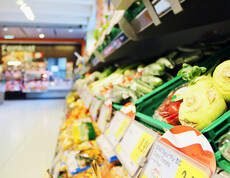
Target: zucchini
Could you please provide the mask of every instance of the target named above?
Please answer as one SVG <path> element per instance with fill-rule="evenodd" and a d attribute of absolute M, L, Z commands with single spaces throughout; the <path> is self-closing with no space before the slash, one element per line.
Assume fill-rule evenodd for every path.
<path fill-rule="evenodd" d="M 157 63 L 153 63 L 149 65 L 144 68 L 143 73 L 144 74 L 148 74 L 156 76 L 162 76 L 164 74 L 165 70 L 165 66 L 161 64 Z"/>
<path fill-rule="evenodd" d="M 152 88 L 150 86 L 143 82 L 138 79 L 135 79 L 131 82 L 130 87 L 131 89 L 135 91 L 137 91 L 141 93 L 146 94 L 152 92 Z"/>
<path fill-rule="evenodd" d="M 161 78 L 150 75 L 144 75 L 141 77 L 141 81 L 144 82 L 150 86 L 151 86 L 152 89 L 154 89 L 158 87 L 163 84 L 163 80 Z"/>

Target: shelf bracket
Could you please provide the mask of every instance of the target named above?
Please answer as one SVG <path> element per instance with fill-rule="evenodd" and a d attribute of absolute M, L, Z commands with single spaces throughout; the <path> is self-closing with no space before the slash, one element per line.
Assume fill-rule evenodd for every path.
<path fill-rule="evenodd" d="M 149 0 L 143 0 L 143 4 L 144 3 L 149 14 L 155 26 L 157 26 L 161 24 L 161 22 L 157 13 L 155 9 Z"/>
<path fill-rule="evenodd" d="M 125 10 L 129 8 L 132 4 L 134 1 L 135 0 L 111 0 L 113 5 L 116 10 Z"/>
<path fill-rule="evenodd" d="M 102 51 L 101 53 L 96 49 L 94 52 L 94 53 L 98 59 L 102 62 L 105 62 L 105 57 Z"/>
<path fill-rule="evenodd" d="M 179 1 L 180 0 L 168 0 L 168 2 L 169 2 L 174 13 L 175 14 L 177 14 L 183 10 L 183 9 Z"/>
<path fill-rule="evenodd" d="M 124 16 L 120 19 L 119 24 L 119 26 L 128 38 L 129 38 L 134 41 L 138 41 L 139 39 L 137 36 L 135 31 L 128 20 L 124 17 L 126 16 Z"/>

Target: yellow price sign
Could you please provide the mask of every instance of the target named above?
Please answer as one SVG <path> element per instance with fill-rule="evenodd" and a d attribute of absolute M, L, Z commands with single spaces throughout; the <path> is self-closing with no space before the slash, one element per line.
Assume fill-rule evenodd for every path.
<path fill-rule="evenodd" d="M 116 139 L 117 138 L 122 135 L 123 135 L 124 132 L 127 127 L 131 121 L 129 120 L 131 119 L 125 118 L 124 118 L 121 124 L 115 134 Z"/>
<path fill-rule="evenodd" d="M 154 137 L 145 132 L 144 132 L 138 142 L 130 155 L 130 157 L 137 165 L 137 162 L 141 155 L 144 156 L 145 156 L 147 149 L 150 148 L 151 144 L 152 142 L 153 144 L 154 139 L 153 141 Z"/>
<path fill-rule="evenodd" d="M 108 135 L 110 131 L 109 127 L 105 132 L 106 135 Z"/>
<path fill-rule="evenodd" d="M 104 118 L 103 119 L 103 123 L 102 123 L 104 127 L 105 127 L 107 123 L 107 119 L 109 114 L 109 111 L 107 110 L 105 110 Z"/>
<path fill-rule="evenodd" d="M 182 158 L 178 169 L 176 173 L 175 177 L 180 178 L 204 178 L 208 177 L 208 174 L 204 171 L 195 166 L 189 162 L 183 159 Z"/>
<path fill-rule="evenodd" d="M 120 153 L 120 152 L 122 148 L 120 144 L 116 147 L 115 151 L 118 153 Z"/>
<path fill-rule="evenodd" d="M 144 174 L 143 173 L 142 178 L 146 178 L 148 177 Z"/>

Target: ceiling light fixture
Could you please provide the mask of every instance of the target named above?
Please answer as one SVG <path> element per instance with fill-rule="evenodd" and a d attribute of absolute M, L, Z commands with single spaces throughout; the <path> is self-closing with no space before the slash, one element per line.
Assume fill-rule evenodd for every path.
<path fill-rule="evenodd" d="M 15 38 L 14 35 L 6 35 L 5 34 L 4 39 L 14 39 Z"/>
<path fill-rule="evenodd" d="M 21 65 L 21 61 L 9 61 L 6 63 L 10 66 L 17 66 Z"/>
<path fill-rule="evenodd" d="M 73 31 L 73 28 L 69 28 L 68 31 L 70 33 L 74 32 Z"/>
<path fill-rule="evenodd" d="M 33 21 L 34 21 L 35 17 L 35 16 L 31 8 L 28 6 L 27 5 L 23 0 L 17 0 L 16 3 L 16 4 L 20 6 L 20 9 L 24 14 L 28 20 Z"/>
<path fill-rule="evenodd" d="M 39 38 L 44 38 L 46 36 L 43 34 L 39 34 Z"/>
<path fill-rule="evenodd" d="M 8 31 L 8 29 L 9 28 L 5 27 L 4 26 L 3 31 L 7 32 L 5 31 Z"/>

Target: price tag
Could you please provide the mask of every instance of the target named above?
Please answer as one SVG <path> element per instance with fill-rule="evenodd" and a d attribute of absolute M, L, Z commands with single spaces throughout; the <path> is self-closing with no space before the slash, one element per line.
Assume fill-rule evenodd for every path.
<path fill-rule="evenodd" d="M 130 120 L 125 118 L 125 120 L 124 118 L 120 125 L 118 129 L 115 134 L 115 136 L 117 139 L 121 137 L 119 136 L 122 136 L 130 122 Z"/>
<path fill-rule="evenodd" d="M 113 147 L 113 148 L 117 145 L 124 134 L 131 121 L 131 119 L 129 117 L 122 113 L 118 111 L 117 111 L 114 116 L 111 122 L 110 123 L 109 127 L 106 129 L 105 133 L 106 137 L 109 141 Z"/>
<path fill-rule="evenodd" d="M 191 127 L 187 126 L 175 126 L 169 130 L 161 137 L 161 141 L 162 141 L 167 144 L 178 150 L 192 159 L 198 162 L 208 168 L 214 173 L 216 169 L 216 161 L 214 153 L 212 148 L 209 142 L 204 135 L 203 135 L 197 130 Z"/>
<path fill-rule="evenodd" d="M 92 117 L 92 113 L 97 100 L 96 97 L 93 97 L 93 98 L 90 104 L 89 111 L 91 114 Z"/>
<path fill-rule="evenodd" d="M 91 93 L 85 92 L 83 101 L 87 109 L 89 109 L 91 103 L 94 97 L 92 96 L 94 95 L 89 94 Z"/>
<path fill-rule="evenodd" d="M 109 163 L 116 161 L 117 159 L 116 155 L 108 141 L 106 139 L 104 135 L 102 133 L 96 140 L 96 141 L 100 147 L 104 156 L 106 157 Z"/>
<path fill-rule="evenodd" d="M 146 165 L 140 177 L 143 178 L 147 177 L 150 178 L 160 177 L 163 178 L 172 178 L 176 177 L 181 178 L 192 178 L 209 177 L 211 173 L 209 169 L 198 163 L 193 160 L 182 153 L 166 144 L 159 140 L 157 140 L 152 148 L 148 157 L 148 160 Z"/>
<path fill-rule="evenodd" d="M 115 149 L 115 153 L 116 152 L 118 157 L 122 164 L 126 169 L 131 177 L 135 175 L 136 176 L 141 168 L 144 164 L 146 160 L 146 156 L 150 149 L 153 143 L 157 137 L 158 136 L 155 132 L 151 130 L 134 120 L 131 123 L 124 135 L 123 138 L 119 144 Z"/>
<path fill-rule="evenodd" d="M 103 101 L 99 100 L 95 97 L 94 98 L 90 106 L 90 110 L 89 110 L 91 114 L 91 116 L 95 122 L 97 119 L 98 112 L 100 108 L 103 103 Z"/>
<path fill-rule="evenodd" d="M 104 132 L 107 125 L 109 121 L 111 116 L 111 112 L 112 112 L 110 108 L 109 108 L 104 105 L 102 105 L 99 116 L 98 121 L 97 123 L 99 128 L 101 131 L 102 132 Z"/>
<path fill-rule="evenodd" d="M 130 155 L 131 159 L 137 164 L 137 162 L 141 155 L 142 157 L 143 155 L 145 156 L 146 151 L 149 147 L 151 144 L 153 140 L 153 136 L 149 135 L 148 133 L 144 132 L 136 145 L 134 149 Z"/>
<path fill-rule="evenodd" d="M 184 159 L 181 159 L 181 161 L 178 169 L 176 173 L 175 177 L 181 178 L 185 178 L 189 177 L 194 178 L 205 177 L 209 177 L 207 173 L 200 169 L 195 166 L 189 162 Z"/>

